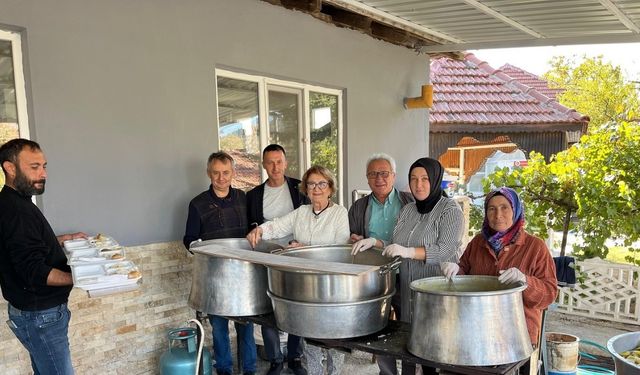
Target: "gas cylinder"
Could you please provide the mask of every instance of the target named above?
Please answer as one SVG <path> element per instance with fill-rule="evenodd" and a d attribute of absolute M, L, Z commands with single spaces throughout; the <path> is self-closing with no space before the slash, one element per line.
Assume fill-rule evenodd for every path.
<path fill-rule="evenodd" d="M 198 346 L 197 343 L 197 332 L 195 328 L 179 328 L 168 331 L 169 349 L 160 357 L 160 371 L 161 375 L 195 375 Z M 201 364 L 199 373 L 205 375 L 212 375 L 212 364 L 210 352 L 207 347 L 203 347 Z"/>

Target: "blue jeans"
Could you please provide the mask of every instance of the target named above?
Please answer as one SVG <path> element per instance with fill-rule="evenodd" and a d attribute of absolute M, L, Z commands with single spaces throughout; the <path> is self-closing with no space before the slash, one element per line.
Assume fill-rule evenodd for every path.
<path fill-rule="evenodd" d="M 209 320 L 213 329 L 213 345 L 215 360 L 215 367 L 218 373 L 227 373 L 232 374 L 233 366 L 228 327 L 229 320 L 223 317 L 215 315 L 209 315 Z M 257 357 L 253 326 L 251 323 L 245 324 L 234 322 L 238 341 L 243 373 L 250 372 L 256 372 L 256 361 Z"/>
<path fill-rule="evenodd" d="M 70 317 L 70 313 L 66 303 L 49 309 L 36 311 L 22 311 L 8 304 L 8 313 L 9 319 L 8 324 L 15 335 L 29 352 L 34 375 L 73 375 L 74 371 L 72 365 L 68 337 L 68 329 Z"/>

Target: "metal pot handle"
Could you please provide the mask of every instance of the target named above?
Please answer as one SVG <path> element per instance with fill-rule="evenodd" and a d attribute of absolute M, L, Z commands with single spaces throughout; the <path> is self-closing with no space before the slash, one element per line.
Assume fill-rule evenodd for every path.
<path fill-rule="evenodd" d="M 280 255 L 285 252 L 286 252 L 287 249 L 283 248 L 278 249 L 272 250 L 271 249 L 270 254 L 278 255 Z"/>
<path fill-rule="evenodd" d="M 394 271 L 398 269 L 402 262 L 402 260 L 400 257 L 396 257 L 392 262 L 384 265 L 379 268 L 379 273 L 382 275 Z"/>

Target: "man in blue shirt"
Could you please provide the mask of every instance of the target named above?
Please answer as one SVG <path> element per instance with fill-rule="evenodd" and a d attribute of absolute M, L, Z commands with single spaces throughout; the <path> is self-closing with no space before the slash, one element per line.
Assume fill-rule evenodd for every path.
<path fill-rule="evenodd" d="M 374 247 L 383 248 L 391 242 L 395 225 L 401 208 L 406 204 L 413 201 L 411 193 L 398 191 L 394 186 L 396 171 L 396 164 L 394 159 L 387 154 L 379 153 L 368 158 L 366 177 L 372 193 L 356 201 L 349 210 L 349 221 L 352 241 L 354 241 L 352 251 L 354 255 L 358 252 Z M 378 356 L 378 363 L 381 375 L 393 375 L 398 374 L 394 358 L 383 356 Z M 392 305 L 398 317 L 400 312 L 399 292 L 392 299 Z"/>

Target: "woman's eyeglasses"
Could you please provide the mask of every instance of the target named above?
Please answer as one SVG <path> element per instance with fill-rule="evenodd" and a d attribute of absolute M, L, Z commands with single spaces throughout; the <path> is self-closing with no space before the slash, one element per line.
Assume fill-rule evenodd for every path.
<path fill-rule="evenodd" d="M 325 181 L 320 181 L 322 182 L 313 183 L 315 182 L 308 182 L 306 183 L 308 190 L 312 190 L 316 188 L 317 187 L 321 190 L 323 190 L 327 188 L 329 184 Z"/>
<path fill-rule="evenodd" d="M 368 179 L 376 179 L 378 176 L 382 178 L 388 178 L 391 173 L 390 171 L 380 171 L 378 172 L 374 171 L 370 171 L 372 172 L 368 172 L 366 175 Z"/>

